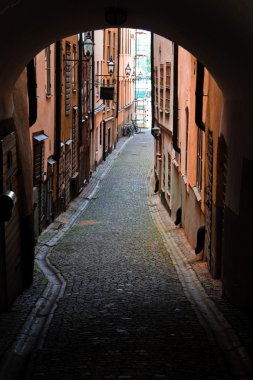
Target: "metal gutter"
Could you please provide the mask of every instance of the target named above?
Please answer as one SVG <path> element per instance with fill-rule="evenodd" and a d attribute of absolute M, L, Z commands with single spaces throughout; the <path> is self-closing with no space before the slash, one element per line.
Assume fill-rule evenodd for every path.
<path fill-rule="evenodd" d="M 195 122 L 198 128 L 204 131 L 205 131 L 205 127 L 204 123 L 202 119 L 203 107 L 203 95 L 204 75 L 204 67 L 197 59 L 197 65 L 196 82 L 195 103 Z"/>
<path fill-rule="evenodd" d="M 180 149 L 178 146 L 178 46 L 177 44 L 173 44 L 174 49 L 173 70 L 173 149 L 178 153 L 180 153 Z"/>

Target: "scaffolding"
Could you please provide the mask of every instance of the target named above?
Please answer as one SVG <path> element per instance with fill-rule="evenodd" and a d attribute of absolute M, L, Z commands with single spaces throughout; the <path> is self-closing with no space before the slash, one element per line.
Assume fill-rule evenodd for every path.
<path fill-rule="evenodd" d="M 135 51 L 135 117 L 137 124 L 140 128 L 151 128 L 150 118 L 151 116 L 150 106 L 151 104 L 151 40 L 151 33 L 147 31 L 138 29 L 136 30 Z"/>

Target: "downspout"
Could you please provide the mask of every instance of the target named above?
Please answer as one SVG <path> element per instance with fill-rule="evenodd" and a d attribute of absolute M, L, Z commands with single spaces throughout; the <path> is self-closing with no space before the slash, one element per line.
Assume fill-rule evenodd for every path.
<path fill-rule="evenodd" d="M 204 75 L 204 67 L 198 60 L 197 62 L 197 69 L 196 82 L 195 103 L 195 122 L 198 128 L 202 130 L 203 131 L 205 131 L 205 126 L 202 119 L 203 103 L 203 95 Z"/>
<path fill-rule="evenodd" d="M 137 119 L 137 109 L 136 92 L 136 85 L 137 81 L 136 83 L 137 71 L 137 35 L 138 37 L 137 29 L 135 29 L 135 74 L 134 91 L 134 98 L 135 110 L 134 108 L 135 114 L 135 119 Z"/>
<path fill-rule="evenodd" d="M 78 51 L 78 78 L 78 112 L 79 140 L 79 148 L 82 144 L 83 140 L 82 133 L 83 124 L 82 105 L 82 96 L 83 80 L 82 75 L 83 77 L 83 72 L 82 68 L 83 66 L 82 59 L 83 53 L 82 55 L 83 47 L 83 34 L 79 32 Z"/>
<path fill-rule="evenodd" d="M 61 40 L 56 42 L 55 57 L 56 72 L 55 79 L 55 92 L 56 90 L 55 105 L 55 156 L 57 164 L 57 176 L 56 183 L 57 181 L 56 190 L 56 204 L 58 210 L 59 202 L 59 162 L 61 154 L 61 106 L 62 100 L 61 102 L 62 88 L 62 77 L 61 79 L 62 71 L 62 65 L 61 58 L 62 54 L 61 50 L 62 46 Z"/>
<path fill-rule="evenodd" d="M 174 49 L 173 72 L 173 149 L 178 153 L 180 153 L 180 149 L 178 146 L 178 46 L 179 45 L 175 44 L 173 45 Z"/>
<path fill-rule="evenodd" d="M 154 121 L 155 109 L 154 89 L 154 34 L 155 33 L 151 32 L 151 115 L 152 119 L 151 124 L 151 133 L 154 137 L 153 130 L 153 129 L 155 125 Z"/>
<path fill-rule="evenodd" d="M 118 123 L 118 117 L 119 99 L 119 70 L 120 54 L 121 42 L 120 44 L 121 38 L 121 30 L 122 29 L 118 28 L 118 41 L 117 58 L 117 63 L 118 61 L 117 70 L 117 92 L 116 105 L 117 103 L 116 112 L 116 119 Z"/>
<path fill-rule="evenodd" d="M 95 106 L 94 99 L 94 83 L 95 67 L 95 61 L 94 52 L 92 55 L 92 78 L 91 83 L 92 81 L 92 87 L 91 91 L 92 95 L 92 127 L 91 132 L 93 132 L 95 127 L 95 117 L 94 110 Z M 92 41 L 94 41 L 94 31 L 92 31 Z"/>
<path fill-rule="evenodd" d="M 0 253 L 1 251 L 0 260 L 0 311 L 4 310 L 7 306 L 8 302 L 7 291 L 7 285 L 6 281 L 7 277 L 6 268 L 6 250 L 5 229 L 5 222 L 2 220 L 0 220 Z M 4 189 L 3 176 L 2 167 L 3 169 L 3 154 L 2 147 L 0 144 L 0 193 L 1 195 Z"/>
<path fill-rule="evenodd" d="M 103 159 L 105 162 L 106 158 L 106 123 L 104 119 L 103 121 Z"/>
<path fill-rule="evenodd" d="M 30 127 L 36 122 L 37 118 L 37 91 L 36 74 L 36 70 L 34 60 L 33 58 L 27 65 L 26 67 L 27 71 L 27 84 L 28 94 L 29 114 L 29 125 Z"/>

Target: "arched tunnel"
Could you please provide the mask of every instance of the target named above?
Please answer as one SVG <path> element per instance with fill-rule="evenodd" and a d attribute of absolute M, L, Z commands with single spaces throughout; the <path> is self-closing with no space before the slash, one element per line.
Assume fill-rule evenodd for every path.
<path fill-rule="evenodd" d="M 227 148 L 227 187 L 224 212 L 224 232 L 222 278 L 223 294 L 234 304 L 244 309 L 253 310 L 251 292 L 253 288 L 253 264 L 251 243 L 253 203 L 253 133 L 252 129 L 253 111 L 251 98 L 253 81 L 251 63 L 253 40 L 253 4 L 248 0 L 242 2 L 227 0 L 218 2 L 213 0 L 188 2 L 184 0 L 173 2 L 161 0 L 154 5 L 143 1 L 127 1 L 82 2 L 74 0 L 69 3 L 43 1 L 38 3 L 30 0 L 1 0 L 0 5 L 0 28 L 3 39 L 0 60 L 0 141 L 15 130 L 19 172 L 12 175 L 17 175 L 22 202 L 19 205 L 19 214 L 20 232 L 17 233 L 19 242 L 22 247 L 22 278 L 15 286 L 15 295 L 31 284 L 33 271 L 34 247 L 30 237 L 33 232 L 32 171 L 32 159 L 29 140 L 29 123 L 25 95 L 21 94 L 26 83 L 25 78 L 21 75 L 28 62 L 38 53 L 49 44 L 82 31 L 96 30 L 108 27 L 138 28 L 150 31 L 166 38 L 181 46 L 195 56 L 208 70 L 216 81 L 222 92 L 223 100 L 219 134 Z M 2 269 L 4 265 L 1 253 L 6 248 L 1 225 L 0 234 L 0 303 L 4 304 L 6 295 L 3 289 L 6 280 Z M 3 175 L 0 181 L 1 188 L 5 180 Z M 15 235 L 15 223 L 10 227 Z M 157 316 L 157 321 L 163 324 Z"/>
<path fill-rule="evenodd" d="M 136 28 L 148 30 L 164 37 L 183 47 L 197 58 L 208 70 L 216 81 L 222 92 L 223 98 L 222 118 L 219 133 L 225 140 L 228 152 L 227 189 L 225 203 L 223 269 L 222 278 L 224 294 L 236 305 L 251 310 L 253 306 L 251 295 L 253 288 L 253 265 L 251 236 L 253 227 L 252 217 L 253 209 L 253 135 L 252 122 L 253 118 L 252 95 L 253 80 L 251 62 L 253 39 L 253 4 L 248 0 L 242 2 L 227 0 L 216 1 L 210 0 L 204 2 L 199 0 L 192 2 L 183 0 L 172 2 L 162 0 L 152 4 L 142 1 L 103 1 L 83 2 L 74 0 L 66 4 L 57 0 L 53 2 L 48 1 L 36 2 L 29 0 L 0 0 L 0 28 L 3 38 L 0 59 L 0 139 L 15 130 L 19 164 L 22 174 L 19 179 L 19 185 L 23 190 L 23 196 L 20 214 L 22 227 L 19 233 L 26 256 L 24 260 L 25 278 L 20 286 L 30 285 L 32 274 L 33 242 L 29 241 L 32 219 L 32 159 L 30 151 L 28 128 L 28 116 L 24 105 L 26 100 L 21 98 L 20 89 L 25 85 L 20 76 L 29 61 L 46 46 L 64 37 L 72 35 L 81 31 L 96 30 L 110 26 Z"/>
<path fill-rule="evenodd" d="M 251 242 L 250 233 L 252 225 L 251 213 L 252 209 L 251 191 L 252 187 L 252 173 L 247 171 L 252 167 L 252 118 L 251 95 L 252 81 L 250 60 L 252 45 L 252 5 L 249 1 L 242 3 L 223 1 L 217 4 L 212 1 L 205 3 L 198 1 L 191 3 L 183 1 L 170 3 L 162 1 L 157 4 L 153 18 L 154 6 L 141 2 L 117 3 L 118 8 L 126 13 L 126 19 L 123 26 L 150 30 L 175 42 L 193 54 L 204 64 L 215 79 L 223 92 L 223 115 L 219 133 L 224 135 L 229 150 L 227 187 L 229 188 L 226 199 L 225 234 L 227 242 L 224 255 L 224 290 L 228 295 L 237 300 L 252 288 L 252 258 L 250 252 Z M 4 1 L 1 5 L 1 33 L 5 36 L 0 61 L 0 82 L 1 86 L 0 105 L 1 130 L 11 128 L 13 113 L 13 90 L 15 82 L 26 65 L 32 57 L 48 44 L 61 38 L 81 30 L 91 30 L 109 26 L 104 16 L 108 9 L 116 9 L 114 2 L 88 3 L 73 2 L 65 6 L 59 2 L 38 4 L 28 1 L 24 2 Z M 26 218 L 31 212 L 31 179 L 27 174 L 24 183 L 26 199 L 23 205 L 23 214 Z M 22 160 L 22 170 L 27 173 L 26 165 L 30 165 L 28 155 L 24 154 Z M 16 126 L 18 136 L 17 144 L 25 142 L 26 138 L 22 135 L 20 127 Z M 234 269 L 240 267 L 240 273 Z"/>

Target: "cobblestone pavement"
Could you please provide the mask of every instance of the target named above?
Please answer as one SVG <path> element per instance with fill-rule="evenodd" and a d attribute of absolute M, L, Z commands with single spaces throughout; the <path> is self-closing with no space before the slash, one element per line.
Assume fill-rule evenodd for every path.
<path fill-rule="evenodd" d="M 153 139 L 151 135 L 135 135 L 118 159 L 114 163 L 113 168 L 103 180 L 103 184 L 71 228 L 63 237 L 50 254 L 50 261 L 59 270 L 66 281 L 65 294 L 59 302 L 50 326 L 43 346 L 34 358 L 31 370 L 31 379 L 163 379 L 226 379 L 224 370 L 215 359 L 204 330 L 200 325 L 192 308 L 184 293 L 175 268 L 165 248 L 161 237 L 152 220 L 147 203 L 147 174 L 153 159 L 152 149 Z"/>
<path fill-rule="evenodd" d="M 94 179 L 89 185 L 89 193 L 93 195 L 83 210 L 81 206 L 86 200 L 85 191 L 51 227 L 41 235 L 40 244 L 53 241 L 58 226 L 63 232 L 60 241 L 51 249 L 50 261 L 63 277 L 66 285 L 63 297 L 59 300 L 42 347 L 35 351 L 31 361 L 27 377 L 33 380 L 48 379 L 84 380 L 121 379 L 145 380 L 170 379 L 228 379 L 232 378 L 220 357 L 222 353 L 210 341 L 183 289 L 173 261 L 169 255 L 161 235 L 155 224 L 150 211 L 151 206 L 147 196 L 147 175 L 153 160 L 153 139 L 149 132 L 132 137 L 116 160 L 111 159 L 94 174 Z M 236 310 L 221 297 L 221 283 L 210 278 L 202 261 L 197 261 L 184 236 L 182 229 L 173 229 L 171 233 L 178 246 L 189 260 L 209 295 L 230 320 L 250 354 L 252 354 L 252 325 L 250 317 Z M 44 286 L 42 274 L 37 270 L 34 286 L 13 305 L 14 314 L 6 313 L 5 317 L 0 319 L 0 331 L 4 332 L 7 321 L 14 330 L 11 336 L 6 333 L 6 342 L 10 341 L 17 330 L 15 323 L 19 315 L 24 319 L 36 298 L 41 292 Z M 155 212 L 159 212 L 166 221 L 168 216 L 160 206 L 155 205 Z M 98 179 L 105 167 L 109 170 L 112 165 L 113 170 L 107 172 L 99 184 Z M 72 226 L 64 231 L 64 226 L 69 217 L 74 219 Z M 79 216 L 75 221 L 73 216 L 79 207 Z M 0 335 L 0 343 L 5 340 Z M 27 302 L 28 308 L 22 308 Z"/>

